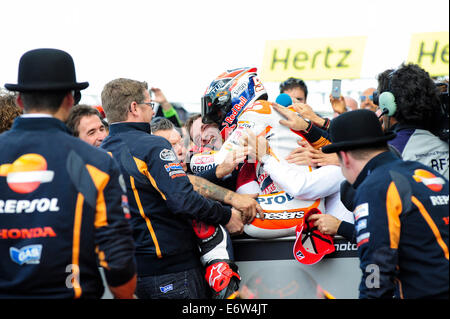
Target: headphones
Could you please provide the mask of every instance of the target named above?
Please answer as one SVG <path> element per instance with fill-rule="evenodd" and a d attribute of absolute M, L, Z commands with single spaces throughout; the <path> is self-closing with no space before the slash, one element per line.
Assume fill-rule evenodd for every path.
<path fill-rule="evenodd" d="M 388 76 L 388 90 L 380 94 L 378 99 L 379 101 L 379 106 L 380 108 L 383 112 L 383 114 L 387 114 L 388 116 L 392 116 L 396 113 L 397 107 L 394 94 L 391 92 L 391 83 L 393 76 L 396 71 L 395 69 L 394 71 L 390 72 Z"/>

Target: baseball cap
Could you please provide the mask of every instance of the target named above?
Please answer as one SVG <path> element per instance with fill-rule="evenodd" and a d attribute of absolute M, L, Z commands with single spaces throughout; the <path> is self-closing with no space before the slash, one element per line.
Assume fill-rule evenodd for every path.
<path fill-rule="evenodd" d="M 316 208 L 313 208 L 304 215 L 304 222 L 296 227 L 296 240 L 293 249 L 293 253 L 296 260 L 300 263 L 310 265 L 319 262 L 325 255 L 335 251 L 333 237 L 329 235 L 325 235 L 320 232 L 314 224 L 314 221 L 308 221 L 308 217 L 312 214 L 321 214 L 320 210 Z"/>

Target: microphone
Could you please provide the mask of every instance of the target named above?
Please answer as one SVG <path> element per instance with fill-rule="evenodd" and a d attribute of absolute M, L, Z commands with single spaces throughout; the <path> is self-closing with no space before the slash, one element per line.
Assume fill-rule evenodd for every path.
<path fill-rule="evenodd" d="M 383 115 L 390 113 L 388 112 L 390 111 L 386 108 L 384 108 L 382 112 L 378 117 L 379 120 Z"/>
<path fill-rule="evenodd" d="M 291 98 L 288 94 L 284 93 L 282 93 L 277 97 L 275 102 L 283 106 L 287 107 L 293 104 L 293 102 Z"/>

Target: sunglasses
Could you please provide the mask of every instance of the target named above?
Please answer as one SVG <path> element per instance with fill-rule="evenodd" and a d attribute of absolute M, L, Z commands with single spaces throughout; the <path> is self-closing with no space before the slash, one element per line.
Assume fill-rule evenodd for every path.
<path fill-rule="evenodd" d="M 363 103 L 366 99 L 367 98 L 372 101 L 373 101 L 373 95 L 368 95 L 370 96 L 365 97 L 367 96 L 360 96 L 361 103 L 362 101 Z"/>

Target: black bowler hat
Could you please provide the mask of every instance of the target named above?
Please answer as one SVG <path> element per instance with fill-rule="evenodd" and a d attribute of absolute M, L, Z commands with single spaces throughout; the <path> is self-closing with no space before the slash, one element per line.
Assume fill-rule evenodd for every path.
<path fill-rule="evenodd" d="M 332 153 L 344 150 L 356 149 L 383 143 L 394 138 L 397 133 L 391 132 L 385 134 L 382 129 L 381 124 L 375 112 L 365 109 L 360 109 L 341 114 L 330 122 L 329 132 L 332 144 L 327 145 L 322 148 L 323 153 Z"/>
<path fill-rule="evenodd" d="M 76 79 L 74 63 L 72 57 L 65 51 L 54 49 L 44 48 L 29 51 L 22 55 L 19 63 L 18 80 L 18 84 L 5 84 L 6 88 L 11 91 L 27 92 L 32 91 L 74 90 L 77 91 L 85 89 L 89 86 L 88 82 L 77 83 Z"/>

